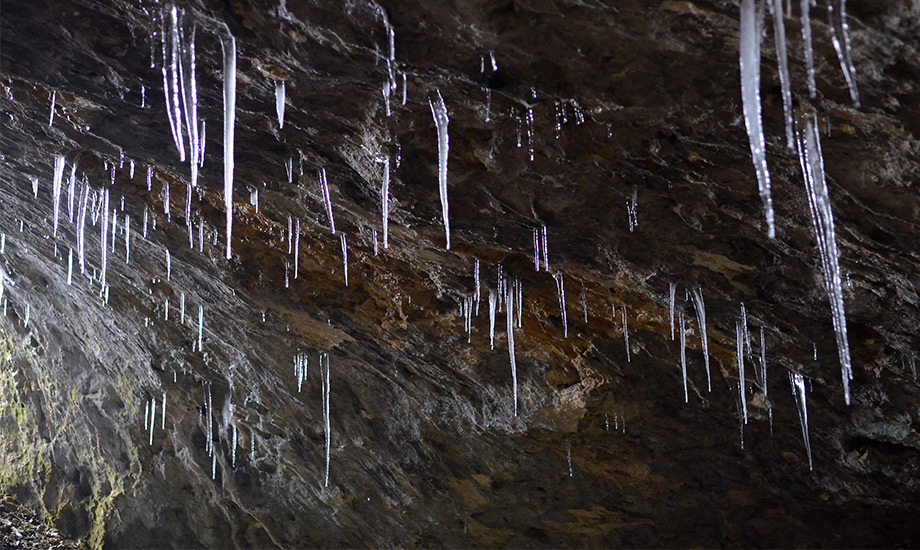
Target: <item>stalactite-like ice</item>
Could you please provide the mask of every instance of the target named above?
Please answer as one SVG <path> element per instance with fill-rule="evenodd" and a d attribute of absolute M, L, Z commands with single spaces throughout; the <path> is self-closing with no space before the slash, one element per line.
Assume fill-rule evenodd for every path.
<path fill-rule="evenodd" d="M 284 123 L 285 103 L 285 97 L 286 93 L 284 81 L 277 81 L 275 85 L 276 111 L 279 125 L 279 129 L 283 128 Z"/>
<path fill-rule="evenodd" d="M 58 226 L 60 199 L 62 185 L 63 173 L 65 162 L 65 158 L 62 156 L 57 156 L 54 161 L 53 184 L 53 235 L 56 237 Z"/>
<path fill-rule="evenodd" d="M 775 238 L 774 216 L 771 192 L 770 176 L 766 159 L 766 148 L 761 113 L 760 82 L 760 54 L 762 18 L 756 9 L 754 0 L 741 0 L 740 57 L 743 114 L 749 139 L 752 157 L 764 210 L 769 238 Z"/>
<path fill-rule="evenodd" d="M 803 440 L 805 445 L 809 464 L 809 470 L 813 470 L 812 454 L 809 435 L 807 410 L 806 393 L 804 382 L 804 378 L 802 374 L 790 372 L 789 377 L 790 383 L 800 422 Z"/>
<path fill-rule="evenodd" d="M 772 0 L 774 28 L 774 38 L 783 105 L 787 149 L 794 152 L 795 148 L 793 122 L 793 108 L 791 90 L 791 81 L 788 64 L 787 46 L 783 8 L 783 0 Z"/>
<path fill-rule="evenodd" d="M 448 130 L 449 118 L 447 108 L 439 90 L 435 90 L 436 98 L 429 100 L 431 110 L 438 134 L 438 180 L 443 222 L 445 231 L 446 243 L 446 249 L 450 250 L 450 236 L 448 194 L 448 181 L 447 177 L 449 145 Z"/>
<path fill-rule="evenodd" d="M 234 143 L 236 100 L 236 40 L 229 32 L 221 36 L 221 43 L 223 55 L 223 88 L 224 148 L 224 200 L 226 212 L 226 259 L 231 259 L 231 252 L 233 208 Z"/>
<path fill-rule="evenodd" d="M 850 405 L 849 383 L 853 378 L 844 306 L 842 280 L 839 262 L 839 253 L 836 241 L 834 219 L 825 176 L 824 166 L 816 120 L 813 116 L 806 119 L 804 130 L 799 134 L 798 147 L 800 163 L 808 195 L 810 210 L 823 268 L 825 287 L 830 304 L 840 363 L 845 402 Z"/>
<path fill-rule="evenodd" d="M 852 59 L 852 49 L 849 32 L 849 26 L 846 20 L 846 0 L 830 0 L 827 5 L 832 41 L 852 100 L 855 107 L 860 108 L 860 100 L 857 85 L 854 65 Z"/>
<path fill-rule="evenodd" d="M 700 334 L 705 366 L 707 377 L 707 391 L 711 393 L 711 378 L 708 348 L 708 334 L 707 330 L 705 304 L 702 293 L 701 286 L 691 290 L 691 296 L 696 312 Z"/>

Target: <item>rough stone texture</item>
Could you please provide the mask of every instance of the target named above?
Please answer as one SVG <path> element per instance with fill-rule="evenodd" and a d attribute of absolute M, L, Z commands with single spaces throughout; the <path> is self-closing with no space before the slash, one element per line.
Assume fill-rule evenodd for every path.
<path fill-rule="evenodd" d="M 206 159 L 191 206 L 195 229 L 205 224 L 205 252 L 189 249 L 184 207 L 189 172 L 172 143 L 163 100 L 158 2 L 13 0 L 2 8 L 0 228 L 7 237 L 0 262 L 8 307 L 1 321 L 0 440 L 2 485 L 43 510 L 64 534 L 112 547 L 341 546 L 917 546 L 920 461 L 918 386 L 907 359 L 920 349 L 918 226 L 920 157 L 920 4 L 915 0 L 855 0 L 848 5 L 863 108 L 853 109 L 829 36 L 825 4 L 813 9 L 818 98 L 807 97 L 797 6 L 787 24 L 797 117 L 817 113 L 836 221 L 855 374 L 852 406 L 844 405 L 834 335 L 798 159 L 785 149 L 772 31 L 765 34 L 762 90 L 778 237 L 768 240 L 739 104 L 738 2 L 549 0 L 367 3 L 200 0 L 180 3 L 197 28 L 199 114 L 207 123 Z M 107 305 L 96 282 L 78 273 L 67 286 L 68 251 L 76 241 L 63 196 L 59 233 L 52 238 L 52 164 L 58 153 L 95 189 L 108 189 L 119 217 L 116 247 L 109 252 Z M 239 46 L 233 258 L 224 260 L 220 33 L 226 24 Z M 497 265 L 524 285 L 523 326 L 515 332 L 521 411 L 514 418 L 504 313 L 498 315 L 495 350 L 489 348 L 487 290 L 496 288 Z M 734 327 L 744 302 L 758 355 L 760 326 L 766 327 L 769 398 L 754 377 L 751 357 L 744 386 L 751 415 L 741 441 Z M 445 252 L 437 185 L 437 138 L 427 98 L 439 88 L 450 111 L 449 185 L 452 249 Z M 667 289 L 678 283 L 677 306 L 689 318 L 690 403 L 684 405 L 678 343 L 670 339 Z M 533 269 L 532 230 L 547 226 L 551 270 L 564 274 L 569 334 L 565 339 L 553 278 Z M 708 393 L 696 322 L 684 289 L 700 285 L 706 299 L 714 387 Z M 326 486 L 318 352 L 330 353 L 332 446 L 330 484 Z M 380 225 L 381 154 L 392 156 L 390 247 L 374 256 L 372 234 Z M 809 428 L 815 467 L 810 473 L 788 379 L 789 370 L 807 375 Z M 407 76 L 407 104 L 401 106 L 402 77 L 389 118 L 384 110 L 387 40 L 383 12 L 395 30 L 396 71 Z M 317 173 L 328 172 L 337 229 L 348 236 L 349 286 L 344 285 L 339 237 L 329 231 Z M 482 261 L 483 300 L 468 345 L 459 303 L 473 292 L 473 260 Z M 145 406 L 167 393 L 165 429 L 157 421 L 151 446 L 144 428 Z M 288 214 L 302 221 L 298 278 L 284 238 Z M 206 452 L 205 385 L 212 391 L 217 479 Z M 88 276 L 100 267 L 100 228 L 87 221 Z M 534 116 L 533 162 L 515 135 L 530 106 Z M 274 83 L 284 79 L 288 96 L 284 129 L 275 118 Z M 309 354 L 308 380 L 297 393 L 293 356 Z M 131 262 L 125 264 L 124 214 L 132 216 Z M 639 226 L 630 233 L 626 204 L 636 192 Z M 198 305 L 204 306 L 204 350 L 196 352 Z M 627 362 L 621 317 L 627 311 L 631 362 Z M 564 103 L 567 120 L 557 135 L 555 112 Z M 152 221 L 147 239 L 139 231 L 145 207 Z M 493 50 L 500 70 L 479 72 Z M 240 430 L 234 470 L 231 425 Z M 259 188 L 259 211 L 249 204 L 250 188 Z M 151 192 L 144 181 L 148 165 L 156 170 Z M 179 323 L 180 294 L 184 293 L 187 317 Z M 293 159 L 294 182 L 287 182 L 286 160 Z M 56 101 L 53 127 L 48 125 L 52 92 Z"/>

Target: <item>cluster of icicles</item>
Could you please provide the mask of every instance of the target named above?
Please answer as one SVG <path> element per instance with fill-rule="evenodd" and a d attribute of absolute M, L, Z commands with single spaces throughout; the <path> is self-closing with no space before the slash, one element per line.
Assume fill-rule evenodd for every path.
<path fill-rule="evenodd" d="M 781 0 L 766 0 L 772 10 L 783 93 L 787 146 L 798 152 L 822 260 L 843 373 L 844 397 L 849 404 L 849 382 L 852 378 L 843 305 L 842 281 L 816 117 L 802 115 L 798 121 L 793 119 Z M 161 62 L 165 105 L 174 144 L 181 160 L 190 162 L 185 215 L 191 248 L 196 246 L 191 210 L 192 198 L 205 157 L 206 123 L 198 117 L 195 45 L 196 26 L 182 9 L 170 4 L 160 11 Z M 764 10 L 756 8 L 754 0 L 741 0 L 741 64 L 743 109 L 770 237 L 775 233 L 759 93 L 760 41 Z M 110 209 L 110 190 L 92 190 L 84 176 L 81 189 L 77 189 L 76 163 L 72 163 L 68 181 L 67 217 L 74 226 L 79 271 L 86 274 L 85 231 L 87 217 L 100 228 L 100 273 L 89 278 L 100 283 L 100 294 L 108 300 L 107 263 L 109 248 L 114 251 L 119 208 Z M 229 30 L 221 35 L 223 57 L 224 191 L 226 214 L 226 258 L 231 258 L 233 204 L 234 140 L 236 81 L 236 43 Z M 504 308 L 511 370 L 514 414 L 518 415 L 518 384 L 513 331 L 522 327 L 524 296 L 521 280 L 506 275 L 498 263 L 496 288 L 488 292 L 490 346 L 494 349 L 496 317 Z M 760 354 L 753 353 L 744 305 L 737 326 L 737 354 L 742 442 L 744 425 L 748 420 L 745 381 L 745 358 L 754 363 L 754 379 L 764 395 L 768 394 L 764 328 L 760 329 Z M 446 248 L 450 248 L 447 172 L 449 113 L 443 97 L 436 89 L 429 101 L 438 137 L 438 179 Z M 834 42 L 854 103 L 858 101 L 843 0 L 832 0 L 829 9 Z M 533 228 L 534 269 L 551 274 L 556 286 L 564 335 L 569 336 L 563 273 L 550 273 L 547 227 Z M 682 310 L 675 315 L 676 284 L 670 286 L 671 338 L 680 337 L 684 400 L 689 401 L 686 354 L 688 326 Z M 688 288 L 685 299 L 695 310 L 706 370 L 707 390 L 711 391 L 706 312 L 701 287 Z M 324 351 L 319 357 L 326 445 L 326 468 L 324 482 L 328 486 L 331 437 L 329 356 Z M 460 306 L 468 341 L 481 303 L 480 261 L 474 263 L 475 292 L 463 299 Z M 790 373 L 790 381 L 811 466 L 804 380 L 801 374 Z M 53 234 L 57 236 L 61 197 L 65 180 L 65 158 L 59 155 L 53 163 Z M 388 248 L 390 157 L 379 158 L 383 168 L 381 198 L 383 248 Z M 388 77 L 382 91 L 389 117 L 391 97 L 397 92 L 393 31 L 383 14 L 389 40 Z M 801 1 L 809 92 L 815 94 L 808 0 Z M 300 220 L 288 216 L 287 247 L 293 258 L 294 279 L 299 275 Z M 518 121 L 518 148 L 526 142 L 529 156 L 533 161 L 533 112 L 530 108 Z M 207 425 L 206 451 L 212 458 L 212 476 L 216 475 L 210 385 L 203 386 Z M 332 201 L 324 168 L 318 172 L 329 228 L 336 235 Z M 611 317 L 621 322 L 627 361 L 631 361 L 627 309 L 622 304 L 619 317 L 612 304 Z M 293 363 L 298 393 L 307 379 L 307 354 L 298 352 Z M 275 106 L 279 127 L 284 126 L 285 84 L 275 84 Z M 152 445 L 157 401 L 151 398 L 146 405 L 144 426 Z M 638 225 L 636 187 L 627 203 L 630 232 Z M 131 216 L 126 214 L 122 225 L 126 263 L 130 262 Z M 567 119 L 565 104 L 556 106 L 556 136 Z M 199 305 L 197 351 L 203 351 L 203 307 Z M 347 238 L 340 232 L 346 286 L 348 282 Z M 482 62 L 482 72 L 498 70 L 493 52 Z M 232 465 L 236 466 L 237 428 L 232 420 Z M 584 124 L 583 110 L 572 100 L 573 120 Z M 164 213 L 170 217 L 169 185 L 164 181 Z M 202 220 L 198 229 L 198 249 L 203 252 L 205 225 Z M 165 427 L 166 393 L 160 405 L 161 429 Z M 73 248 L 68 255 L 68 284 L 72 284 Z M 147 238 L 149 212 L 144 208 L 142 234 Z M 487 89 L 486 122 L 491 117 L 491 91 Z M 185 324 L 185 294 L 181 294 L 180 322 Z M 153 167 L 147 169 L 147 190 L 152 190 Z M 166 251 L 167 279 L 171 276 L 171 256 Z M 293 179 L 293 161 L 287 161 L 288 181 Z M 586 323 L 589 310 L 583 292 L 582 303 Z M 249 198 L 258 210 L 258 189 Z M 404 74 L 402 104 L 407 103 Z M 134 161 L 130 161 L 130 178 L 134 178 Z M 3 295 L 3 277 L 0 273 L 0 299 Z M 54 96 L 49 123 L 54 122 Z M 285 265 L 285 282 L 287 287 L 289 264 Z M 110 164 L 113 183 L 116 165 Z M 254 434 L 250 452 L 256 451 Z M 375 228 L 374 253 L 378 252 Z M 37 177 L 32 184 L 37 196 Z M 164 305 L 168 321 L 169 302 Z"/>
<path fill-rule="evenodd" d="M 769 6 L 772 13 L 776 53 L 783 103 L 786 149 L 798 155 L 805 184 L 823 268 L 826 291 L 830 303 L 837 344 L 845 402 L 850 405 L 850 382 L 853 376 L 843 299 L 842 280 L 832 212 L 821 151 L 817 117 L 813 114 L 800 113 L 798 117 L 794 115 L 785 26 L 783 0 L 760 0 L 759 9 L 754 0 L 742 0 L 740 15 L 740 62 L 743 114 L 750 143 L 752 157 L 766 219 L 768 236 L 774 239 L 776 233 L 765 138 L 761 114 L 760 81 L 760 59 L 765 7 Z M 827 6 L 832 41 L 854 106 L 858 108 L 860 104 L 846 16 L 846 0 L 829 0 Z M 815 0 L 800 0 L 801 29 L 809 95 L 814 99 L 816 92 L 810 10 Z M 787 0 L 786 13 L 791 12 L 791 3 Z"/>

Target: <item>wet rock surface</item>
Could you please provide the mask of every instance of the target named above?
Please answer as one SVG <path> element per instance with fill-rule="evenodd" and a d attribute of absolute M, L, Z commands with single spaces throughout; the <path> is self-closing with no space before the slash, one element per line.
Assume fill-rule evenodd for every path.
<path fill-rule="evenodd" d="M 179 2 L 186 32 L 196 26 L 198 117 L 206 122 L 205 156 L 186 216 L 189 164 L 179 160 L 164 102 L 161 40 L 169 11 L 164 2 L 5 2 L 2 13 L 0 222 L 5 312 L 0 323 L 0 482 L 69 536 L 114 547 L 502 546 L 917 546 L 920 457 L 918 382 L 911 367 L 920 348 L 918 141 L 920 4 L 853 0 L 847 5 L 862 107 L 853 108 L 831 41 L 825 4 L 812 8 L 818 95 L 808 97 L 797 7 L 786 21 L 797 122 L 816 114 L 836 226 L 853 363 L 852 405 L 845 406 L 834 331 L 798 156 L 786 149 L 772 31 L 764 34 L 761 89 L 778 236 L 768 239 L 741 110 L 737 2 L 623 2 L 509 1 L 438 3 Z M 232 257 L 225 259 L 221 35 L 233 34 L 238 48 Z M 496 315 L 494 350 L 489 341 L 489 293 L 499 286 L 499 266 L 506 282 L 519 281 L 523 303 L 514 339 L 519 401 L 516 417 L 504 306 Z M 429 102 L 438 90 L 449 111 L 448 189 L 452 248 L 446 251 L 438 189 L 438 138 Z M 734 330 L 743 302 L 752 339 L 744 385 L 749 421 L 743 425 Z M 676 283 L 676 311 L 686 317 L 689 404 L 684 402 L 679 339 L 670 337 L 669 284 Z M 810 471 L 789 373 L 804 374 L 814 471 Z M 705 297 L 712 390 L 708 391 L 697 317 L 687 292 L 697 287 Z M 384 157 L 390 159 L 389 248 L 382 248 L 381 190 Z M 65 157 L 58 231 L 53 230 L 53 159 Z M 320 360 L 329 357 L 329 478 Z M 479 260 L 481 297 L 466 334 L 462 303 L 475 293 L 475 261 Z M 534 233 L 546 228 L 549 269 L 534 270 Z M 79 272 L 77 240 L 83 188 L 86 192 L 85 273 Z M 394 92 L 386 103 L 390 26 L 395 37 Z M 331 230 L 318 173 L 325 169 L 337 232 Z M 766 343 L 767 391 L 758 374 L 761 326 Z M 288 217 L 300 223 L 297 260 L 289 248 Z M 284 127 L 276 119 L 275 88 L 285 82 Z M 298 392 L 294 357 L 308 356 L 306 379 Z M 553 275 L 564 281 L 567 336 Z M 101 247 L 107 247 L 107 291 L 101 286 Z M 347 236 L 348 280 L 345 286 L 341 233 Z M 109 195 L 107 232 L 97 202 Z M 126 262 L 126 216 L 130 217 L 130 260 Z M 75 165 L 75 199 L 67 188 Z"/>

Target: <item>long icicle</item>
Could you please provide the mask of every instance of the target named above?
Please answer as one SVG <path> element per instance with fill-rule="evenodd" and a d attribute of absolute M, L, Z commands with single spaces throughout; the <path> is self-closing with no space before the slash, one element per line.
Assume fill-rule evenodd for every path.
<path fill-rule="evenodd" d="M 806 449 L 809 465 L 809 471 L 813 470 L 812 454 L 808 429 L 808 425 L 806 393 L 803 374 L 789 372 L 789 379 L 799 418 L 803 439 Z"/>
<path fill-rule="evenodd" d="M 233 210 L 234 140 L 236 89 L 236 40 L 228 31 L 221 39 L 224 77 L 223 88 L 224 116 L 224 197 L 226 213 L 226 258 L 231 259 L 231 242 Z"/>
<path fill-rule="evenodd" d="M 752 157 L 764 210 L 769 238 L 775 238 L 774 215 L 771 192 L 770 177 L 766 159 L 766 148 L 761 115 L 760 76 L 760 42 L 762 21 L 756 9 L 754 0 L 742 0 L 741 7 L 740 46 L 740 64 L 743 114 L 750 144 Z"/>
<path fill-rule="evenodd" d="M 811 3 L 815 0 L 800 0 L 800 21 L 801 33 L 804 44 L 804 53 L 806 65 L 807 77 L 807 84 L 810 98 L 814 99 L 816 96 L 815 71 L 812 35 L 810 17 L 810 9 Z"/>
<path fill-rule="evenodd" d="M 514 340 L 514 302 L 516 298 L 514 289 L 509 288 L 506 294 L 506 322 L 510 361 L 513 383 L 514 409 L 514 416 L 518 415 L 518 387 Z"/>
<path fill-rule="evenodd" d="M 436 100 L 428 99 L 438 134 L 438 152 L 439 156 L 438 177 L 441 207 L 446 239 L 446 249 L 450 250 L 450 235 L 448 197 L 448 182 L 447 177 L 449 144 L 448 133 L 449 118 L 447 108 L 439 90 L 435 90 Z"/>
<path fill-rule="evenodd" d="M 706 319 L 705 305 L 702 293 L 701 286 L 691 290 L 691 297 L 696 311 L 700 334 L 706 372 L 707 374 L 707 391 L 711 393 L 711 376 L 708 349 L 708 337 Z"/>
<path fill-rule="evenodd" d="M 825 286 L 830 304 L 840 363 L 845 402 L 850 405 L 849 381 L 853 378 L 844 305 L 842 280 L 839 263 L 839 253 L 836 241 L 834 219 L 826 181 L 816 119 L 813 115 L 806 119 L 804 131 L 799 134 L 798 147 L 800 163 L 807 190 L 811 215 L 822 262 Z"/>
<path fill-rule="evenodd" d="M 795 151 L 793 120 L 793 110 L 791 90 L 791 82 L 788 64 L 787 46 L 783 8 L 783 0 L 772 0 L 773 6 L 774 32 L 774 38 L 783 105 L 787 147 L 788 151 Z"/>
<path fill-rule="evenodd" d="M 855 107 L 860 108 L 860 100 L 857 85 L 854 65 L 852 59 L 852 50 L 849 32 L 849 26 L 846 20 L 846 0 L 829 0 L 828 5 L 828 15 L 832 41 L 852 100 Z"/>

